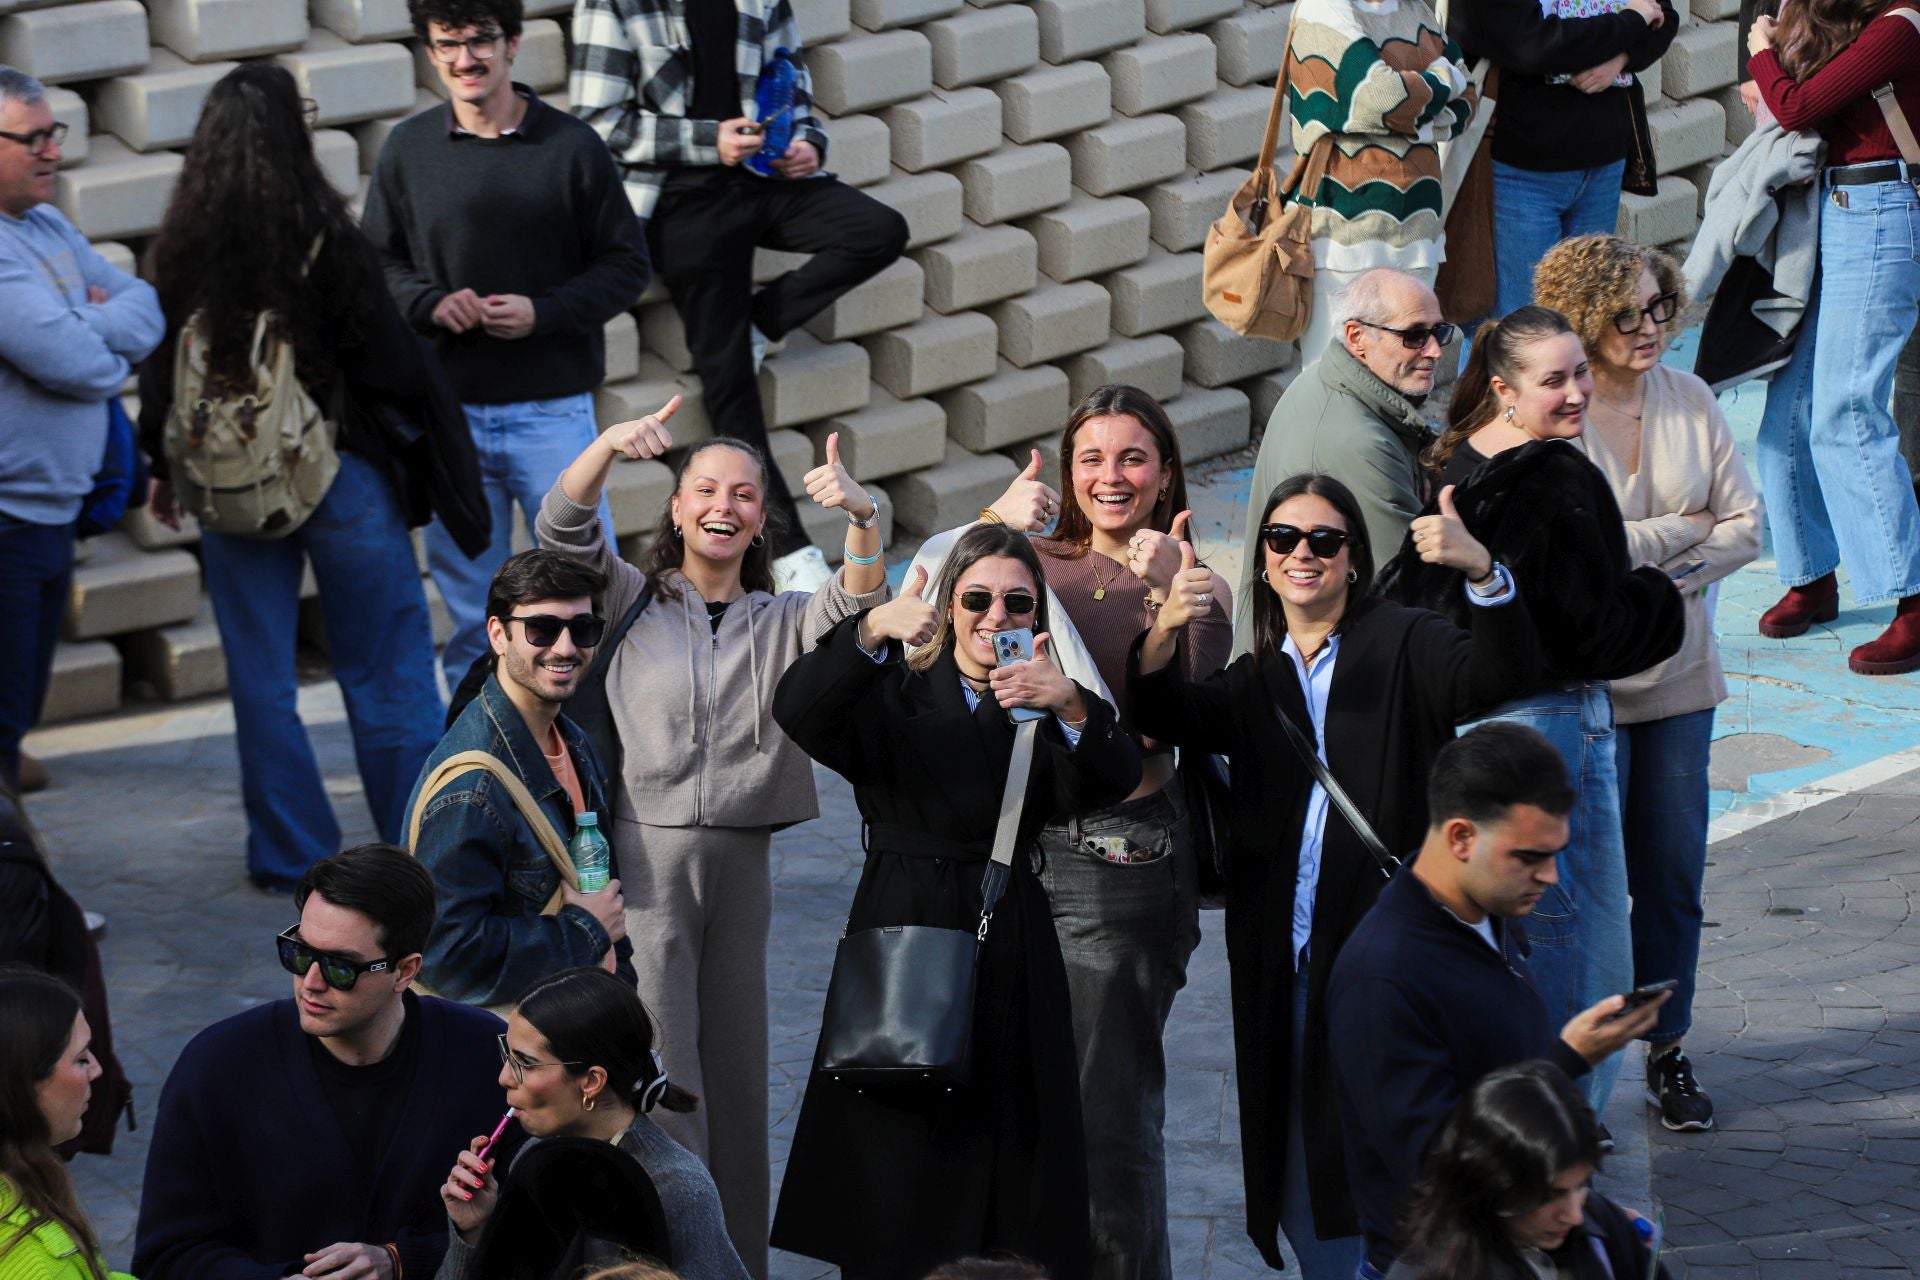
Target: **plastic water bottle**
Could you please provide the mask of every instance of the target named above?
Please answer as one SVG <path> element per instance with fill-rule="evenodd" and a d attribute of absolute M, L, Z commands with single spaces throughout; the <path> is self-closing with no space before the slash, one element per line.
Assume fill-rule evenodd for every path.
<path fill-rule="evenodd" d="M 763 66 L 756 86 L 756 119 L 763 127 L 763 146 L 745 161 L 746 166 L 762 176 L 774 176 L 773 163 L 785 155 L 794 133 L 793 110 L 797 71 L 789 49 L 778 48 L 772 60 Z"/>
<path fill-rule="evenodd" d="M 575 832 L 569 844 L 569 852 L 575 868 L 579 891 L 584 893 L 599 892 L 607 887 L 611 878 L 611 847 L 598 827 L 597 812 L 582 812 L 577 815 Z"/>

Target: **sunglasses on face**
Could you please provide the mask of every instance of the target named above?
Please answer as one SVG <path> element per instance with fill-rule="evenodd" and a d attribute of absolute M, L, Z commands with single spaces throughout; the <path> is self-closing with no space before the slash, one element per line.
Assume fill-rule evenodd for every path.
<path fill-rule="evenodd" d="M 1260 534 L 1267 548 L 1277 556 L 1289 556 L 1304 538 L 1313 556 L 1328 560 L 1338 554 L 1351 536 L 1345 530 L 1331 529 L 1304 530 L 1288 524 L 1268 524 L 1261 527 Z"/>
<path fill-rule="evenodd" d="M 1452 323 L 1442 322 L 1436 324 L 1399 328 L 1362 321 L 1355 321 L 1365 327 L 1393 334 L 1398 337 L 1405 348 L 1411 351 L 1423 350 L 1431 339 L 1444 347 L 1451 341 L 1458 327 Z"/>
<path fill-rule="evenodd" d="M 507 623 L 518 622 L 523 625 L 528 643 L 537 648 L 547 648 L 555 644 L 563 630 L 570 633 L 575 646 L 582 650 L 594 648 L 603 637 L 607 624 L 604 618 L 589 613 L 565 618 L 549 615 L 507 616 Z"/>
<path fill-rule="evenodd" d="M 326 984 L 332 989 L 346 991 L 352 990 L 361 974 L 388 971 L 393 962 L 391 957 L 362 962 L 311 947 L 300 939 L 295 924 L 276 936 L 279 961 L 287 972 L 302 979 L 317 963 Z"/>
<path fill-rule="evenodd" d="M 1677 310 L 1678 296 L 1676 292 L 1667 292 L 1656 296 L 1645 308 L 1624 310 L 1613 316 L 1613 323 L 1618 332 L 1627 335 L 1635 334 L 1641 329 L 1644 319 L 1651 318 L 1658 326 L 1671 321 Z"/>
<path fill-rule="evenodd" d="M 971 612 L 984 613 L 990 610 L 993 600 L 997 597 L 1003 600 L 1008 616 L 1025 616 L 1033 613 L 1037 603 L 1034 595 L 1023 589 L 1015 589 L 1002 593 L 979 589 L 962 591 L 958 598 L 961 607 Z"/>

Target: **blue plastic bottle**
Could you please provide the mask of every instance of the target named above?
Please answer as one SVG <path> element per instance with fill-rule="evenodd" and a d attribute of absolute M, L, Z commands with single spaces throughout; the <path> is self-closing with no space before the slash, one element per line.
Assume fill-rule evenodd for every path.
<path fill-rule="evenodd" d="M 764 65 L 759 76 L 756 91 L 756 118 L 763 128 L 763 145 L 745 161 L 747 167 L 763 176 L 775 176 L 774 162 L 784 156 L 792 140 L 794 132 L 793 109 L 797 72 L 790 49 L 778 48 L 773 59 Z"/>

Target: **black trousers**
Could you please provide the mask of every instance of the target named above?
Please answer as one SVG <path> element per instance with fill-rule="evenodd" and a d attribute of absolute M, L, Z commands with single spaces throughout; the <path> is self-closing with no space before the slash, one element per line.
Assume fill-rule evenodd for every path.
<path fill-rule="evenodd" d="M 653 259 L 680 315 L 714 431 L 767 447 L 767 429 L 752 361 L 750 326 L 776 341 L 897 260 L 909 234 L 901 214 L 831 177 L 793 181 L 761 178 L 737 166 L 678 170 L 669 177 L 647 229 Z M 774 546 L 776 557 L 808 545 L 791 492 L 776 467 L 769 476 L 769 510 L 784 514 L 787 527 Z M 756 247 L 813 255 L 809 261 L 753 292 L 752 257 Z"/>

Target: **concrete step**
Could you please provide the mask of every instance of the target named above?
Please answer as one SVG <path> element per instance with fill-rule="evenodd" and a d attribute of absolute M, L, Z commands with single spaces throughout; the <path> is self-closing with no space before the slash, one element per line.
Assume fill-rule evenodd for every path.
<path fill-rule="evenodd" d="M 942 315 L 965 311 L 1027 292 L 1037 282 L 1038 246 L 1033 234 L 1014 226 L 981 227 L 970 223 L 960 234 L 939 244 L 918 251 L 913 255 L 925 272 L 925 304 Z"/>
<path fill-rule="evenodd" d="M 898 479 L 890 488 L 896 507 L 895 520 L 906 530 L 924 536 L 973 521 L 983 507 L 999 496 L 1019 471 L 1011 460 L 999 454 L 975 454 L 948 440 L 943 462 Z"/>
<path fill-rule="evenodd" d="M 867 407 L 808 426 L 805 431 L 813 443 L 815 465 L 825 462 L 825 443 L 828 435 L 837 433 L 839 457 L 851 476 L 861 484 L 939 464 L 943 460 L 948 418 L 939 403 L 926 398 L 897 399 L 880 387 L 874 386 Z"/>
<path fill-rule="evenodd" d="M 227 673 L 220 634 L 210 604 L 203 598 L 200 609 L 191 620 L 170 626 L 151 628 L 126 635 L 120 643 L 127 681 L 143 683 L 154 697 L 170 702 L 221 694 L 227 691 Z"/>
<path fill-rule="evenodd" d="M 857 35 L 811 50 L 807 58 L 815 100 L 828 114 L 842 116 L 919 98 L 932 87 L 931 45 L 925 36 L 915 31 L 890 31 L 883 34 Z"/>
<path fill-rule="evenodd" d="M 94 119 L 101 128 L 113 134 L 135 151 L 145 152 L 185 145 L 192 136 L 208 93 L 217 81 L 240 64 L 233 61 L 214 61 L 201 64 L 190 63 L 159 45 L 150 50 L 145 70 L 107 80 L 94 95 Z"/>
<path fill-rule="evenodd" d="M 1038 21 L 1034 11 L 1025 5 L 1016 4 L 994 9 L 965 9 L 953 16 L 929 23 L 922 29 L 931 45 L 934 84 L 950 89 L 997 82 L 1031 68 L 1039 60 Z"/>
<path fill-rule="evenodd" d="M 1023 369 L 1001 359 L 991 377 L 946 392 L 937 398 L 946 412 L 948 437 L 971 452 L 984 454 L 1059 428 L 1071 410 L 1068 376 L 1055 365 L 1043 364 Z"/>
<path fill-rule="evenodd" d="M 1077 404 L 1090 392 L 1103 385 L 1122 384 L 1138 387 L 1164 403 L 1181 394 L 1185 352 L 1178 340 L 1166 333 L 1137 338 L 1117 338 L 1103 346 L 1064 360 L 1062 367 L 1067 376 L 1070 402 Z"/>
<path fill-rule="evenodd" d="M 1291 13 L 1290 6 L 1285 9 L 1246 8 L 1205 28 L 1216 47 L 1219 79 L 1237 86 L 1263 83 L 1270 94 L 1284 56 L 1288 23 Z"/>
<path fill-rule="evenodd" d="M 297 49 L 310 38 L 306 0 L 146 0 L 155 39 L 189 62 L 204 62 L 258 56 Z"/>
<path fill-rule="evenodd" d="M 1216 53 L 1213 41 L 1202 33 L 1184 33 L 1160 37 L 1150 37 L 1131 47 L 1112 52 L 1100 59 L 1111 80 L 1113 109 L 1124 116 L 1135 116 L 1161 111 L 1211 94 L 1216 86 Z"/>
<path fill-rule="evenodd" d="M 605 494 L 610 506 L 616 535 L 625 536 L 643 532 L 654 528 L 673 490 L 673 470 L 658 459 L 635 460 L 623 457 L 617 459 L 609 474 Z M 677 414 L 670 425 L 677 427 L 681 419 Z"/>
<path fill-rule="evenodd" d="M 1039 271 L 1057 282 L 1068 282 L 1106 273 L 1138 262 L 1146 257 L 1150 246 L 1150 216 L 1146 204 L 1126 196 L 1100 197 L 1078 194 L 1066 204 L 1021 222 L 1019 226 L 1033 236 L 1038 246 Z"/>
<path fill-rule="evenodd" d="M 1095 195 L 1118 194 L 1168 180 L 1187 168 L 1185 125 L 1174 115 L 1155 114 L 1117 119 L 1067 139 L 1066 146 L 1072 160 L 1072 184 Z"/>
<path fill-rule="evenodd" d="M 1272 99 L 1271 89 L 1264 85 L 1237 87 L 1223 83 L 1210 95 L 1173 112 L 1186 128 L 1188 165 L 1204 172 L 1232 165 L 1252 165 L 1257 159 Z M 1278 150 L 1282 153 L 1290 153 L 1283 131 Z"/>
<path fill-rule="evenodd" d="M 1186 465 L 1225 454 L 1246 446 L 1250 439 L 1251 410 L 1248 395 L 1234 387 L 1208 388 L 1188 384 L 1180 396 L 1165 405 Z"/>
<path fill-rule="evenodd" d="M 1202 265 L 1200 253 L 1166 253 L 1155 250 L 1143 262 L 1105 277 L 1102 281 L 1112 300 L 1112 324 L 1115 334 L 1137 336 L 1168 330 L 1206 315 L 1202 286 Z"/>
<path fill-rule="evenodd" d="M 1237 334 L 1215 319 L 1211 317 L 1180 328 L 1175 335 L 1187 353 L 1184 374 L 1186 381 L 1211 389 L 1242 381 L 1285 366 L 1292 358 L 1293 344 Z"/>
<path fill-rule="evenodd" d="M 200 592 L 200 572 L 197 560 L 184 550 L 143 551 L 132 539 L 117 531 L 90 540 L 90 556 L 75 569 L 63 635 L 70 640 L 94 639 L 192 619 L 197 609 Z"/>
<path fill-rule="evenodd" d="M 1250 175 L 1250 169 L 1225 168 L 1212 172 L 1189 172 L 1169 182 L 1155 185 L 1140 193 L 1150 213 L 1152 240 L 1163 248 L 1177 252 L 1198 249 L 1203 246 L 1212 223 L 1224 213 L 1234 194 Z"/>
<path fill-rule="evenodd" d="M 1662 91 L 1677 101 L 1697 97 L 1736 83 L 1739 28 L 1737 21 L 1711 21 L 1684 29 L 1677 33 L 1667 52 L 1662 58 Z"/>
<path fill-rule="evenodd" d="M 1015 219 L 1066 203 L 1070 199 L 1073 182 L 1072 165 L 1068 151 L 1057 144 L 1045 142 L 1022 146 L 1008 146 L 962 165 L 957 174 L 965 217 L 978 225 L 990 225 Z"/>
<path fill-rule="evenodd" d="M 836 118 L 824 123 L 829 142 L 829 164 L 842 182 L 855 187 L 868 187 L 885 180 L 892 172 L 890 134 L 884 121 L 879 116 L 862 114 Z"/>
<path fill-rule="evenodd" d="M 1077 61 L 1058 66 L 1042 66 L 996 83 L 991 87 L 1003 100 L 1003 131 L 1012 142 L 1025 144 L 1076 133 L 1107 121 L 1111 114 L 1111 78 L 1100 62 Z"/>
<path fill-rule="evenodd" d="M 112 712 L 121 706 L 122 660 L 117 648 L 106 640 L 58 644 L 54 652 L 47 695 L 39 723 L 44 725 Z"/>
<path fill-rule="evenodd" d="M 1653 137 L 1657 171 L 1664 176 L 1701 163 L 1721 154 L 1727 134 L 1726 110 L 1711 98 L 1697 98 L 1649 111 L 1648 123 Z"/>
<path fill-rule="evenodd" d="M 925 298 L 925 275 L 920 263 L 909 257 L 903 257 L 838 299 L 805 326 L 806 332 L 823 342 L 840 341 L 863 336 L 913 322 L 922 314 Z"/>
<path fill-rule="evenodd" d="M 291 72 L 302 94 L 318 103 L 322 125 L 341 125 L 404 113 L 413 106 L 415 90 L 412 61 L 404 47 L 390 43 L 351 45 L 327 31 L 312 32 L 301 49 L 278 56 L 276 61 Z"/>
<path fill-rule="evenodd" d="M 758 375 L 762 409 L 770 427 L 788 427 L 864 408 L 868 401 L 870 364 L 867 352 L 858 342 L 820 343 L 802 333 L 789 335 L 787 349 L 766 361 Z"/>
<path fill-rule="evenodd" d="M 147 236 L 158 230 L 185 159 L 179 152 L 135 153 L 114 137 L 104 134 L 93 137 L 88 161 L 77 168 L 59 171 L 56 181 L 55 205 L 89 239 Z"/>
<path fill-rule="evenodd" d="M 50 84 L 96 80 L 139 70 L 145 65 L 149 48 L 148 12 L 135 0 L 95 0 L 91 3 L 68 4 L 58 8 L 33 10 L 0 16 L 0 64 L 10 65 Z"/>
<path fill-rule="evenodd" d="M 1001 143 L 1002 100 L 989 89 L 976 87 L 946 90 L 885 109 L 882 116 L 890 132 L 893 165 L 910 173 L 948 166 L 994 151 Z"/>
<path fill-rule="evenodd" d="M 1103 345 L 1110 335 L 1111 302 L 1107 290 L 1089 280 L 1070 283 L 1044 282 L 1026 295 L 995 305 L 989 312 L 999 330 L 999 353 L 1014 365 L 1024 368 Z"/>
<path fill-rule="evenodd" d="M 914 175 L 895 168 L 888 180 L 867 188 L 867 194 L 899 212 L 906 219 L 909 234 L 907 248 L 912 249 L 939 242 L 959 232 L 962 226 L 964 202 L 962 180 L 940 170 Z M 970 161 L 969 166 L 981 161 Z"/>
<path fill-rule="evenodd" d="M 862 343 L 872 359 L 872 379 L 898 399 L 911 399 L 990 376 L 994 370 L 997 330 L 991 318 L 973 310 L 943 315 L 929 311 L 918 323 L 864 338 Z"/>

